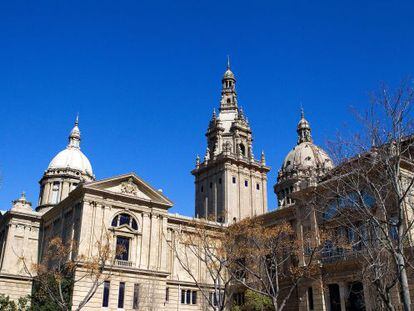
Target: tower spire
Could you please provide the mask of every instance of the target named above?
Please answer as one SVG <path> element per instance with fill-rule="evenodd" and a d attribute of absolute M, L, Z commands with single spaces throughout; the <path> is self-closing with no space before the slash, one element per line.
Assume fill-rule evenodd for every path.
<path fill-rule="evenodd" d="M 304 110 L 302 106 L 301 108 L 301 118 L 299 122 L 297 127 L 298 139 L 298 144 L 305 142 L 312 142 L 311 132 L 311 128 L 309 122 L 305 119 Z"/>
<path fill-rule="evenodd" d="M 69 142 L 68 147 L 71 148 L 80 148 L 80 146 L 81 134 L 78 126 L 79 124 L 79 114 L 77 114 L 75 121 L 74 126 L 70 133 L 69 138 Z"/>
<path fill-rule="evenodd" d="M 227 56 L 227 67 L 222 79 L 222 89 L 221 93 L 222 97 L 220 105 L 220 111 L 226 110 L 235 111 L 237 110 L 237 96 L 235 86 L 236 80 L 233 72 L 231 71 L 230 66 L 230 58 L 231 57 Z"/>

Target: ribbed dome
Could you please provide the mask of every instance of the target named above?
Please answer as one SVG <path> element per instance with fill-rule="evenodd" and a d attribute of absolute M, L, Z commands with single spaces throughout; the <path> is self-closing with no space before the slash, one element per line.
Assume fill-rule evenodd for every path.
<path fill-rule="evenodd" d="M 333 162 L 326 152 L 322 149 L 314 144 L 311 135 L 311 128 L 309 122 L 305 119 L 303 109 L 301 112 L 301 118 L 297 126 L 298 142 L 296 146 L 287 154 L 278 175 L 278 181 L 294 178 L 295 179 L 302 176 L 321 175 L 334 167 Z"/>
<path fill-rule="evenodd" d="M 83 174 L 93 177 L 93 172 L 91 164 L 89 160 L 83 153 L 80 149 L 80 145 L 81 135 L 78 125 L 78 118 L 76 118 L 75 124 L 73 128 L 70 133 L 68 146 L 54 157 L 48 166 L 48 170 L 53 169 L 69 169 L 76 170 Z"/>
<path fill-rule="evenodd" d="M 302 142 L 291 150 L 286 157 L 283 163 L 281 170 L 286 173 L 290 172 L 294 170 L 305 170 L 311 168 L 317 168 L 324 169 L 328 170 L 333 168 L 333 162 L 324 150 L 310 142 Z"/>
<path fill-rule="evenodd" d="M 92 167 L 88 159 L 79 148 L 71 147 L 67 147 L 67 148 L 58 153 L 52 160 L 49 165 L 47 169 L 64 169 L 68 168 L 81 171 L 81 173 L 93 176 Z"/>

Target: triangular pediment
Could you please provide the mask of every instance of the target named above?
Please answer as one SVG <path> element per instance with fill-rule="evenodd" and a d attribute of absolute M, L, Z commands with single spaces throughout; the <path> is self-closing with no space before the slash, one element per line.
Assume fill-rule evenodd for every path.
<path fill-rule="evenodd" d="M 155 190 L 154 188 L 144 181 L 134 173 L 129 173 L 127 174 L 113 177 L 101 180 L 88 183 L 84 185 L 84 189 L 94 189 L 113 194 L 117 194 L 127 198 L 140 200 L 148 202 L 152 202 L 163 205 L 170 208 L 173 204 L 170 200 L 159 191 Z"/>

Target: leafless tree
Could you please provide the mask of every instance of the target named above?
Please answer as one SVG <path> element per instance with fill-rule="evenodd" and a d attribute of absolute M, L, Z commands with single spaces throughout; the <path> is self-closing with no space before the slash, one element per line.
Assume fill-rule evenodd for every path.
<path fill-rule="evenodd" d="M 229 303 L 232 291 L 231 284 L 231 276 L 227 273 L 228 261 L 228 253 L 223 242 L 224 234 L 224 228 L 216 225 L 212 226 L 208 221 L 202 220 L 194 220 L 186 230 L 176 231 L 172 240 L 167 241 L 174 254 L 175 258 L 197 286 L 202 296 L 203 302 L 214 310 L 223 311 Z M 198 263 L 200 266 L 202 277 L 198 272 Z"/>
<path fill-rule="evenodd" d="M 374 286 L 383 308 L 389 310 L 397 310 L 392 300 L 392 291 L 398 288 L 404 310 L 411 310 L 410 292 L 408 281 L 408 270 L 412 269 L 409 258 L 412 245 L 413 214 L 414 210 L 413 200 L 414 170 L 413 154 L 414 149 L 413 122 L 411 111 L 414 93 L 413 86 L 405 83 L 394 92 L 385 87 L 372 96 L 372 103 L 368 112 L 362 115 L 356 114 L 360 123 L 359 131 L 348 139 L 340 135 L 337 140 L 330 143 L 330 150 L 338 165 L 318 186 L 314 193 L 325 226 L 335 227 L 347 234 L 350 245 L 349 252 L 357 252 L 365 279 Z"/>
<path fill-rule="evenodd" d="M 94 248 L 96 252 L 93 255 L 87 256 L 79 252 L 79 246 L 76 241 L 72 240 L 64 243 L 60 237 L 54 237 L 47 241 L 47 247 L 42 257 L 42 261 L 29 267 L 24 256 L 19 257 L 26 271 L 33 279 L 35 285 L 43 292 L 47 295 L 49 299 L 63 311 L 73 310 L 78 311 L 82 309 L 90 300 L 95 294 L 98 288 L 111 277 L 116 254 L 126 251 L 120 248 L 113 250 L 112 243 L 112 234 L 106 230 L 97 241 Z M 75 285 L 83 281 L 88 282 L 88 290 L 76 306 L 72 306 L 72 292 Z"/>

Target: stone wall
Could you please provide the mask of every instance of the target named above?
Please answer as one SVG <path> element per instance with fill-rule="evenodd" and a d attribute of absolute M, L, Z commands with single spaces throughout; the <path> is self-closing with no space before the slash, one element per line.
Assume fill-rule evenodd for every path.
<path fill-rule="evenodd" d="M 4 275 L 6 274 L 0 274 L 0 294 L 7 296 L 13 300 L 17 300 L 22 297 L 24 297 L 31 294 L 32 288 L 32 283 L 31 279 L 27 278 L 20 278 L 16 276 Z"/>

